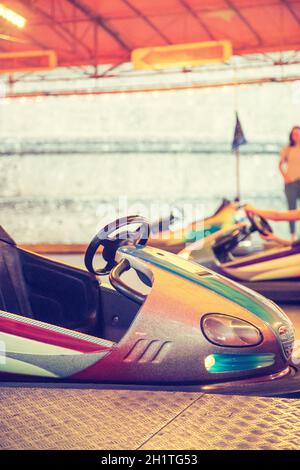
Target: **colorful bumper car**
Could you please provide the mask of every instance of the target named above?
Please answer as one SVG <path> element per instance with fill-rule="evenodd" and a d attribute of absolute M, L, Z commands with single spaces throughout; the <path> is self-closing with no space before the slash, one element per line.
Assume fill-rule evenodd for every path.
<path fill-rule="evenodd" d="M 148 245 L 159 248 L 175 253 L 181 251 L 187 244 L 203 238 L 218 231 L 223 228 L 227 228 L 233 225 L 240 220 L 239 213 L 241 205 L 237 202 L 224 199 L 213 215 L 207 217 L 202 220 L 196 220 L 192 222 L 185 222 L 182 213 L 178 210 L 167 218 L 161 219 L 151 225 L 151 233 Z"/>
<path fill-rule="evenodd" d="M 190 244 L 178 254 L 187 260 L 194 261 L 211 269 L 258 292 L 275 301 L 288 302 L 300 302 L 300 243 L 297 241 L 286 247 L 272 243 L 269 249 L 261 249 L 251 253 L 244 252 L 238 248 L 254 232 L 264 235 L 272 233 L 272 228 L 265 219 L 257 215 L 253 216 L 248 215 L 248 223 L 235 225 L 228 229 L 224 229 L 209 236 L 204 240 Z"/>
<path fill-rule="evenodd" d="M 178 256 L 146 245 L 149 229 L 148 222 L 139 215 L 120 219 L 101 229 L 91 242 L 85 255 L 87 271 L 51 260 L 19 248 L 2 228 L 0 236 L 0 381 L 37 382 L 94 383 L 101 387 L 170 389 L 249 393 L 278 394 L 279 389 L 284 392 L 300 390 L 299 377 L 290 363 L 294 340 L 294 327 L 281 309 L 269 300 L 195 263 L 184 260 Z M 138 274 L 143 290 L 125 280 L 130 270 Z M 96 268 L 101 259 L 104 266 Z M 102 281 L 109 276 L 109 283 Z"/>

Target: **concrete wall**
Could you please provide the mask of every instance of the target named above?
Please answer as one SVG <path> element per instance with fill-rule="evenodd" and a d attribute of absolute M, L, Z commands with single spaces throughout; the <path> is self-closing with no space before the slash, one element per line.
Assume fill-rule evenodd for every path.
<path fill-rule="evenodd" d="M 100 218 L 111 201 L 117 203 L 120 196 L 128 196 L 129 203 L 174 202 L 179 204 L 184 201 L 205 203 L 206 211 L 212 210 L 222 196 L 234 196 L 234 158 L 229 154 L 120 154 L 92 154 L 84 153 L 75 155 L 26 155 L 4 156 L 0 158 L 0 200 L 1 222 L 19 241 L 84 242 L 92 235 Z M 154 138 L 198 139 L 204 142 L 226 142 L 230 145 L 234 124 L 234 102 L 233 89 L 211 91 L 164 93 L 159 94 L 102 96 L 94 99 L 51 98 L 40 101 L 11 102 L 0 106 L 0 136 L 2 140 L 77 138 L 85 139 L 98 138 Z M 248 140 L 254 142 L 285 142 L 290 127 L 300 121 L 299 106 L 294 98 L 294 90 L 288 85 L 266 85 L 240 89 L 238 99 L 241 119 Z M 261 205 L 284 207 L 282 184 L 277 168 L 277 155 L 254 155 L 242 157 L 242 185 L 244 198 Z"/>
<path fill-rule="evenodd" d="M 7 137 L 45 138 L 66 137 L 111 137 L 116 138 L 120 137 L 139 138 L 145 137 L 164 138 L 184 137 L 197 138 L 207 141 L 230 141 L 234 122 L 234 111 L 236 102 L 249 141 L 284 141 L 289 128 L 299 121 L 300 84 L 270 84 L 238 88 L 238 92 L 229 87 L 218 89 L 156 93 L 112 95 L 102 95 L 95 98 L 46 98 L 39 101 L 24 101 L 12 102 L 0 105 L 0 137 Z"/>

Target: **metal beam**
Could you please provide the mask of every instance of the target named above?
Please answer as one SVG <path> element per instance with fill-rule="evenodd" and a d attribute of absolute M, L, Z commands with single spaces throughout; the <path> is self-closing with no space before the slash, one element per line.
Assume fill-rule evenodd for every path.
<path fill-rule="evenodd" d="M 43 17 L 50 23 L 52 28 L 57 35 L 72 48 L 74 47 L 74 43 L 79 45 L 91 56 L 93 56 L 93 51 L 84 43 L 67 28 L 63 27 L 59 22 L 55 21 L 55 16 L 52 16 L 47 12 L 39 7 L 34 3 L 30 0 L 18 0 L 23 4 L 32 11 Z"/>
<path fill-rule="evenodd" d="M 42 49 L 49 49 L 49 46 L 45 44 L 39 40 L 34 37 L 26 31 L 22 31 L 22 33 L 21 34 L 30 41 L 30 43 L 35 45 Z"/>
<path fill-rule="evenodd" d="M 100 28 L 104 30 L 124 49 L 128 52 L 131 52 L 131 48 L 123 39 L 118 32 L 113 29 L 97 12 L 95 12 L 89 7 L 79 0 L 66 0 L 72 5 L 83 13 L 91 20 Z"/>
<path fill-rule="evenodd" d="M 114 69 L 115 70 L 122 65 L 123 65 L 123 62 L 115 64 L 109 66 L 103 73 L 95 75 L 94 77 L 92 75 L 91 78 L 110 78 L 112 76 L 111 73 Z M 117 76 L 115 73 L 113 76 Z"/>
<path fill-rule="evenodd" d="M 292 6 L 287 0 L 280 0 L 281 4 L 285 6 L 285 7 L 289 12 L 290 14 L 297 23 L 300 28 L 300 17 L 297 15 Z"/>
<path fill-rule="evenodd" d="M 43 97 L 60 96 L 87 96 L 108 95 L 127 94 L 159 92 L 180 91 L 191 89 L 199 90 L 202 89 L 215 89 L 225 87 L 235 87 L 243 85 L 249 86 L 253 85 L 271 83 L 291 83 L 300 81 L 300 75 L 293 75 L 295 76 L 283 77 L 274 77 L 270 76 L 266 77 L 251 79 L 244 79 L 237 81 L 228 81 L 195 83 L 187 85 L 188 84 L 176 84 L 167 86 L 139 87 L 134 87 L 125 89 L 103 90 L 105 89 L 81 90 L 66 90 L 44 91 L 8 93 L 6 97 L 15 99 L 23 97 L 33 98 L 39 96 Z"/>
<path fill-rule="evenodd" d="M 252 34 L 256 39 L 258 43 L 258 44 L 262 44 L 263 42 L 261 37 L 241 12 L 234 4 L 231 0 L 225 0 L 225 1 L 229 8 L 235 12 L 235 13 L 246 26 L 251 32 Z"/>
<path fill-rule="evenodd" d="M 33 83 L 38 83 L 41 79 L 46 82 L 70 82 L 76 80 L 85 80 L 88 78 L 103 78 L 107 79 L 125 76 L 134 79 L 142 77 L 141 73 L 127 70 L 118 71 L 117 69 L 122 63 L 110 65 L 101 73 L 100 71 L 97 76 L 92 70 L 92 66 L 86 67 L 73 67 L 72 70 L 78 70 L 79 74 L 61 77 L 56 76 L 51 72 L 44 72 L 43 75 L 34 73 L 28 82 Z M 237 69 L 239 71 L 257 70 L 272 65 L 275 67 L 285 65 L 300 65 L 300 58 L 293 54 L 292 58 L 290 58 L 290 53 L 285 56 L 281 56 L 278 60 L 274 57 L 265 54 L 252 56 L 244 55 L 240 57 L 240 63 Z M 224 72 L 231 65 L 225 64 L 218 66 L 214 66 L 211 70 L 215 73 Z M 188 71 L 189 74 L 196 77 L 204 72 L 202 67 L 200 68 L 195 68 Z M 178 71 L 174 70 L 163 71 L 163 76 L 166 77 L 178 75 Z M 148 74 L 149 78 L 161 76 L 161 71 L 154 71 Z M 116 70 L 117 70 L 117 73 L 110 73 Z M 298 50 L 295 54 L 300 54 Z"/>
<path fill-rule="evenodd" d="M 193 10 L 190 6 L 186 1 L 187 0 L 178 0 L 179 2 L 191 16 L 193 16 L 204 30 L 209 37 L 210 39 L 214 40 L 216 39 L 212 32 L 211 31 L 202 20 L 195 10 Z"/>
<path fill-rule="evenodd" d="M 137 8 L 133 5 L 131 3 L 129 0 L 123 0 L 123 3 L 127 5 L 131 10 L 135 12 L 135 14 L 139 17 L 154 31 L 163 39 L 166 44 L 172 44 L 172 43 L 169 39 L 154 23 Z"/>

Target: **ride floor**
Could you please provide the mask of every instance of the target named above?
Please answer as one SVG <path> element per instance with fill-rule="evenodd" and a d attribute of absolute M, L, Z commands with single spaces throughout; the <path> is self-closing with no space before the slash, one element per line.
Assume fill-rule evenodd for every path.
<path fill-rule="evenodd" d="M 28 384 L 24 388 L 21 384 L 3 383 L 0 386 L 0 449 L 154 449 L 171 450 L 204 449 L 300 449 L 300 395 L 287 398 L 256 397 L 206 394 L 201 392 L 114 390 L 100 388 L 95 385 Z M 284 309 L 294 322 L 296 329 L 296 338 L 300 338 L 300 305 L 283 305 Z M 78 265 L 78 259 L 74 258 L 74 262 Z M 68 257 L 68 264 L 73 261 Z"/>

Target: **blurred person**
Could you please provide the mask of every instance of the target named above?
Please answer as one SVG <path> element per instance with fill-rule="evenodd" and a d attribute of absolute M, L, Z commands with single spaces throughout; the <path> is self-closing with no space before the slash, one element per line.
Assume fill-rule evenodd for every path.
<path fill-rule="evenodd" d="M 300 197 L 300 126 L 296 126 L 292 128 L 289 137 L 289 144 L 283 147 L 280 153 L 279 169 L 283 177 L 285 186 L 285 192 L 287 199 L 289 209 L 293 211 L 297 208 L 297 201 Z M 298 219 L 288 218 L 290 227 L 291 239 L 293 242 L 296 238 L 296 227 L 295 220 L 300 220 Z"/>
<path fill-rule="evenodd" d="M 270 210 L 264 209 L 260 209 L 255 207 L 248 203 L 245 207 L 246 212 L 250 214 L 256 214 L 269 220 L 276 221 L 287 221 L 295 224 L 296 221 L 300 221 L 300 209 L 296 209 L 283 211 Z M 274 241 L 284 246 L 290 246 L 295 239 L 289 240 L 283 239 L 277 236 L 272 233 L 265 235 L 260 235 L 265 239 L 269 241 Z"/>

